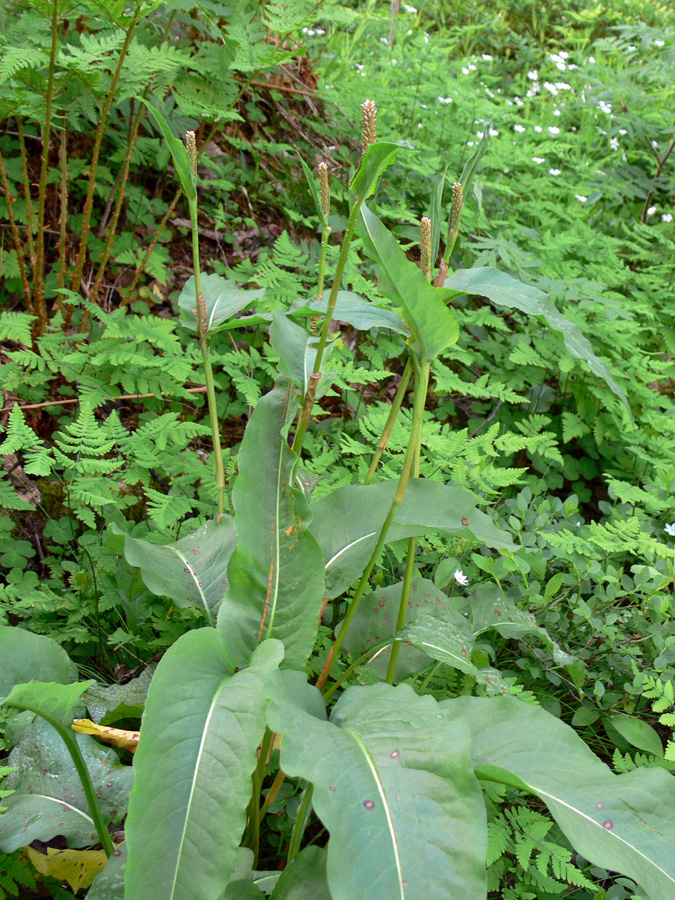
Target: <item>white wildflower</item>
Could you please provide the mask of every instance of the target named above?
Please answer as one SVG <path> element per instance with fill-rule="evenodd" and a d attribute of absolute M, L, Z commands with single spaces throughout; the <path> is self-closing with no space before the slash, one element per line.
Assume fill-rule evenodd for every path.
<path fill-rule="evenodd" d="M 542 164 L 546 162 L 545 158 L 535 157 L 531 159 L 533 160 L 532 161 L 538 164 Z"/>
<path fill-rule="evenodd" d="M 513 127 L 513 131 L 521 133 L 526 131 L 526 127 L 520 124 L 515 124 Z"/>
<path fill-rule="evenodd" d="M 537 81 L 539 76 L 538 75 L 538 70 L 533 70 L 527 73 L 527 78 L 533 81 Z"/>
<path fill-rule="evenodd" d="M 556 135 L 560 133 L 560 128 L 555 126 L 550 126 L 549 125 L 548 130 L 551 135 Z"/>
<path fill-rule="evenodd" d="M 662 221 L 667 222 L 671 222 L 673 219 L 673 215 L 669 213 L 665 213 L 667 214 L 662 214 Z"/>
<path fill-rule="evenodd" d="M 583 195 L 575 195 L 575 199 L 576 199 L 580 202 L 584 203 L 587 201 L 587 197 Z"/>
<path fill-rule="evenodd" d="M 560 174 L 561 174 L 561 170 L 556 168 L 553 168 L 549 169 L 549 174 L 556 176 Z"/>
<path fill-rule="evenodd" d="M 672 537 L 675 537 L 675 524 L 665 524 L 665 529 L 668 535 Z M 455 577 L 456 575 L 458 573 L 455 573 Z"/>
<path fill-rule="evenodd" d="M 648 208 L 647 212 L 647 216 L 651 216 L 655 214 L 656 212 L 657 211 L 655 206 L 651 206 L 653 207 Z"/>
<path fill-rule="evenodd" d="M 468 585 L 469 581 L 468 577 L 464 575 L 462 570 L 460 568 L 454 572 L 454 577 L 456 582 L 460 585 L 464 586 Z"/>

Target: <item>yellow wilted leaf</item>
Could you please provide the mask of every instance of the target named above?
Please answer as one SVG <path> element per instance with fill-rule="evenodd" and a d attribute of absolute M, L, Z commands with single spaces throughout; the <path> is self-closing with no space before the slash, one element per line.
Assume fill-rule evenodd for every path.
<path fill-rule="evenodd" d="M 43 875 L 52 877 L 60 881 L 66 881 L 74 892 L 90 886 L 96 876 L 105 866 L 108 860 L 106 854 L 103 850 L 82 850 L 70 849 L 58 850 L 48 847 L 46 855 L 28 846 L 24 851 L 37 871 Z"/>
<path fill-rule="evenodd" d="M 133 753 L 136 751 L 140 735 L 140 731 L 131 731 L 113 728 L 97 724 L 88 719 L 76 719 L 72 725 L 72 729 L 77 732 L 96 736 L 106 743 L 125 749 Z"/>

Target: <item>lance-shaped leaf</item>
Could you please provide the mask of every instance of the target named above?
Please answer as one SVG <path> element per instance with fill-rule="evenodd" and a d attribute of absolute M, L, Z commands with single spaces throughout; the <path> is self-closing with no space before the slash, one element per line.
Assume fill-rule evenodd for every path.
<path fill-rule="evenodd" d="M 361 298 L 358 294 L 348 291 L 339 291 L 337 297 L 336 303 L 332 316 L 332 320 L 346 322 L 358 330 L 367 330 L 373 328 L 384 328 L 406 336 L 410 333 L 404 321 L 392 310 L 382 308 Z M 313 315 L 326 312 L 328 300 L 311 300 L 296 307 L 292 307 L 288 314 L 292 315 L 296 314 Z"/>
<path fill-rule="evenodd" d="M 158 545 L 126 535 L 124 550 L 127 562 L 140 568 L 143 580 L 148 589 L 157 595 L 169 597 L 180 607 L 198 607 L 204 610 L 209 621 L 215 621 L 215 616 L 227 587 L 227 568 L 236 544 L 236 534 L 231 516 L 223 516 L 220 522 L 213 520 L 208 521 L 195 532 L 168 545 Z"/>
<path fill-rule="evenodd" d="M 523 283 L 503 272 L 487 267 L 474 268 L 457 271 L 445 281 L 445 287 L 459 293 L 485 296 L 493 303 L 501 307 L 520 310 L 530 316 L 542 316 L 551 329 L 561 333 L 566 347 L 570 354 L 579 359 L 585 360 L 593 373 L 604 380 L 610 388 L 623 401 L 630 414 L 630 410 L 625 393 L 612 376 L 610 368 L 605 361 L 596 355 L 590 342 L 583 334 L 578 325 L 561 315 L 547 294 L 535 287 Z"/>
<path fill-rule="evenodd" d="M 414 337 L 413 349 L 421 360 L 424 354 L 429 362 L 446 348 L 456 342 L 459 336 L 458 323 L 444 302 L 452 295 L 449 291 L 431 286 L 417 265 L 408 259 L 395 238 L 379 219 L 364 204 L 361 210 L 361 220 L 358 232 L 363 241 L 366 254 L 376 263 L 379 289 L 384 296 L 401 306 L 405 320 Z"/>
<path fill-rule="evenodd" d="M 451 896 L 479 900 L 486 897 L 486 817 L 482 794 L 471 768 L 469 735 L 463 724 L 439 717 L 438 705 L 430 696 L 418 697 L 410 686 L 381 684 L 347 689 L 334 708 L 330 722 L 316 715 L 316 690 L 304 683 L 300 673 L 283 672 L 270 685 L 272 700 L 268 716 L 270 727 L 283 733 L 280 764 L 288 774 L 305 778 L 314 783 L 313 805 L 329 832 L 327 875 L 332 900 L 448 900 Z"/>
<path fill-rule="evenodd" d="M 563 651 L 543 627 L 538 625 L 533 615 L 518 608 L 512 600 L 506 599 L 496 585 L 490 585 L 477 589 L 471 596 L 471 620 L 474 634 L 478 635 L 493 628 L 503 637 L 516 639 L 528 634 L 536 634 L 551 648 L 555 665 L 567 666 L 575 662 L 577 658 Z"/>
<path fill-rule="evenodd" d="M 42 682 L 54 682 L 66 684 L 70 681 L 70 670 L 71 664 L 68 656 L 61 646 L 51 639 L 14 626 L 0 626 L 0 698 L 6 697 L 15 685 L 35 680 Z"/>
<path fill-rule="evenodd" d="M 183 142 L 174 136 L 164 116 L 151 104 L 141 97 L 142 102 L 147 106 L 159 127 L 173 158 L 177 174 L 182 188 L 188 200 L 192 202 L 196 199 L 196 184 L 192 172 L 191 160 Z"/>
<path fill-rule="evenodd" d="M 529 791 L 543 800 L 575 849 L 593 864 L 618 872 L 635 880 L 649 900 L 671 900 L 675 893 L 675 777 L 662 769 L 638 769 L 622 775 L 613 774 L 607 765 L 601 762 L 570 727 L 543 710 L 525 704 L 513 698 L 462 698 L 438 704 L 451 720 L 464 719 L 472 731 L 471 755 L 478 775 Z"/>
<path fill-rule="evenodd" d="M 399 149 L 398 145 L 387 142 L 375 142 L 368 147 L 363 155 L 357 172 L 350 185 L 350 189 L 356 196 L 358 201 L 363 201 L 372 195 L 380 179 L 388 167 L 394 163 Z"/>
<path fill-rule="evenodd" d="M 272 637 L 282 640 L 285 647 L 285 664 L 302 668 L 313 648 L 324 588 L 324 569 L 322 551 L 306 527 L 311 519 L 310 506 L 295 479 L 296 455 L 292 453 L 284 435 L 289 421 L 297 407 L 293 391 L 287 379 L 280 379 L 277 387 L 259 401 L 247 427 L 238 456 L 239 472 L 232 494 L 238 543 L 228 568 L 229 587 L 219 611 L 218 628 L 238 665 L 246 660 L 259 640 Z"/>
<path fill-rule="evenodd" d="M 250 777 L 257 760 L 256 750 L 265 729 L 264 684 L 282 657 L 282 646 L 276 641 L 265 642 L 256 649 L 248 666 L 237 673 L 217 630 L 206 628 L 184 634 L 163 657 L 151 684 L 134 765 L 136 777 L 125 828 L 129 854 L 126 872 L 126 900 L 146 900 L 150 897 L 160 897 L 164 900 L 212 900 L 220 894 L 229 879 L 246 819 L 246 807 L 250 797 Z"/>
<path fill-rule="evenodd" d="M 207 311 L 207 332 L 211 332 L 229 320 L 243 309 L 254 307 L 264 294 L 264 289 L 252 290 L 240 288 L 236 283 L 217 274 L 202 276 L 201 284 Z M 197 330 L 196 302 L 196 285 L 194 276 L 191 276 L 184 286 L 179 299 L 179 306 L 183 312 L 183 317 L 188 327 Z M 239 323 L 235 321 L 233 325 L 238 328 Z"/>
<path fill-rule="evenodd" d="M 397 482 L 391 480 L 372 485 L 348 485 L 338 489 L 314 505 L 311 529 L 323 551 L 326 567 L 326 596 L 335 597 L 342 593 L 364 569 L 376 544 L 380 528 L 390 508 Z M 478 498 L 468 490 L 424 479 L 411 478 L 404 497 L 387 536 L 389 542 L 433 532 L 456 533 L 473 536 L 490 547 L 511 550 L 516 549 L 509 535 L 498 528 L 490 517 L 476 508 Z"/>
<path fill-rule="evenodd" d="M 0 849 L 9 853 L 36 840 L 48 841 L 58 835 L 66 836 L 71 846 L 81 847 L 94 844 L 98 841 L 96 826 L 70 753 L 61 735 L 43 718 L 38 717 L 24 728 L 20 744 L 10 752 L 8 764 L 18 768 L 3 781 L 3 787 L 16 791 L 3 801 L 8 810 L 0 819 Z M 90 736 L 72 734 L 89 772 L 104 819 L 120 821 L 125 813 L 133 777 L 132 767 L 121 764 L 115 752 L 102 747 Z M 53 687 L 35 683 L 21 687 Z M 69 686 L 82 689 L 82 685 Z"/>
<path fill-rule="evenodd" d="M 312 334 L 283 311 L 278 310 L 273 313 L 273 319 L 270 329 L 270 343 L 280 358 L 279 371 L 289 378 L 302 394 L 306 393 L 314 367 L 316 357 L 318 337 Z M 320 397 L 330 386 L 332 382 L 330 375 L 324 375 L 320 380 L 315 393 L 315 397 Z M 333 348 L 335 342 L 327 342 L 323 358 L 323 370 Z"/>
<path fill-rule="evenodd" d="M 317 180 L 309 167 L 300 156 L 299 160 L 303 169 L 316 211 L 320 221 L 322 228 L 326 228 L 328 224 L 328 220 L 324 214 L 323 206 L 321 202 L 320 192 L 317 186 Z"/>

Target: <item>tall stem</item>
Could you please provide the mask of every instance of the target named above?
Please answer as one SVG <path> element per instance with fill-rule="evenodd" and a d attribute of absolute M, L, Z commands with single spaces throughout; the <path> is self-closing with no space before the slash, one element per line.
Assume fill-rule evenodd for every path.
<path fill-rule="evenodd" d="M 350 246 L 360 211 L 362 200 L 357 198 L 351 211 L 343 241 L 329 298 L 325 317 L 319 339 L 312 375 L 319 374 L 332 318 L 346 263 Z M 304 440 L 311 416 L 313 405 L 305 402 L 302 408 L 294 438 L 292 448 L 297 454 L 301 453 Z"/>
<path fill-rule="evenodd" d="M 37 228 L 35 258 L 35 263 L 33 270 L 34 307 L 38 317 L 40 333 L 47 327 L 47 316 L 43 278 L 45 247 L 44 243 L 45 225 L 44 219 L 49 157 L 49 149 L 55 76 L 56 58 L 58 47 L 58 1 L 54 0 L 51 25 L 52 39 L 50 52 L 45 109 L 45 117 L 42 135 L 42 150 L 37 212 Z"/>
<path fill-rule="evenodd" d="M 123 64 L 138 20 L 134 19 L 128 27 L 108 93 L 104 101 L 98 126 L 96 132 L 90 167 L 87 194 L 84 207 L 79 252 L 71 283 L 71 290 L 78 292 L 85 264 L 97 176 L 98 161 L 105 127 L 109 111 L 116 92 Z"/>
<path fill-rule="evenodd" d="M 35 252 L 34 239 L 35 223 L 33 203 L 30 191 L 31 183 L 28 172 L 28 168 L 27 155 L 22 117 L 19 115 L 16 119 L 19 141 L 21 164 L 22 176 L 26 206 L 27 241 L 28 249 L 28 254 L 31 266 L 35 264 Z"/>
<path fill-rule="evenodd" d="M 192 226 L 193 267 L 195 280 L 196 302 L 199 340 L 205 377 L 216 475 L 216 481 L 218 500 L 218 521 L 222 516 L 224 509 L 225 487 L 225 480 L 213 372 L 209 354 L 208 324 L 206 320 L 206 308 L 202 288 L 199 250 L 198 211 L 197 200 L 189 202 L 190 215 Z"/>
<path fill-rule="evenodd" d="M 32 315 L 34 311 L 31 288 L 25 265 L 23 246 L 17 224 L 13 213 L 14 201 L 10 192 L 10 188 L 2 154 L 0 152 L 0 175 L 8 209 L 8 216 L 13 240 L 17 256 L 17 262 L 24 292 L 27 311 Z"/>
<path fill-rule="evenodd" d="M 65 288 L 67 262 L 66 258 L 67 248 L 68 191 L 67 154 L 67 142 L 66 121 L 61 132 L 60 157 L 61 176 L 60 191 L 60 212 L 59 235 L 59 266 L 57 276 L 57 284 L 59 288 Z M 58 294 L 58 304 L 60 310 L 62 294 Z"/>
<path fill-rule="evenodd" d="M 377 468 L 382 455 L 387 446 L 406 391 L 413 371 L 413 365 L 410 358 L 407 363 L 402 376 L 386 422 L 371 462 L 369 470 L 363 482 L 364 486 L 371 482 Z"/>
<path fill-rule="evenodd" d="M 430 364 L 425 361 L 420 365 L 415 361 L 416 375 L 416 384 L 411 433 L 402 469 L 396 491 L 389 511 L 381 528 L 375 548 L 360 580 L 349 608 L 323 669 L 316 683 L 317 688 L 322 689 L 341 648 L 348 629 L 364 594 L 374 567 L 386 541 L 386 537 L 400 505 L 403 500 L 421 437 L 421 428 L 430 372 Z"/>

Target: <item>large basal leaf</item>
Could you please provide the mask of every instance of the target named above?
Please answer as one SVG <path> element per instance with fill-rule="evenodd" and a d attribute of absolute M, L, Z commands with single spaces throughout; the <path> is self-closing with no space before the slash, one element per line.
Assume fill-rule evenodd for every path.
<path fill-rule="evenodd" d="M 253 290 L 240 288 L 236 282 L 225 278 L 217 274 L 202 276 L 201 282 L 207 313 L 207 333 L 212 331 L 230 319 L 243 309 L 254 307 L 264 294 L 264 289 Z M 196 303 L 196 282 L 192 275 L 184 286 L 178 301 L 187 325 L 196 330 L 197 326 Z"/>
<path fill-rule="evenodd" d="M 154 594 L 169 597 L 178 607 L 198 607 L 204 609 L 208 620 L 213 622 L 227 587 L 227 567 L 236 545 L 236 534 L 231 516 L 223 516 L 220 522 L 213 520 L 208 521 L 195 532 L 167 545 L 158 545 L 126 535 L 124 549 L 126 561 L 139 568 L 146 587 Z"/>
<path fill-rule="evenodd" d="M 399 149 L 398 145 L 387 142 L 375 142 L 368 147 L 363 155 L 358 169 L 350 185 L 350 190 L 356 195 L 357 201 L 362 201 L 371 196 L 384 172 L 394 163 Z"/>
<path fill-rule="evenodd" d="M 469 724 L 473 739 L 471 755 L 478 774 L 530 791 L 543 800 L 576 850 L 595 865 L 622 873 L 638 883 L 649 900 L 673 900 L 675 890 L 675 777 L 661 768 L 639 769 L 617 776 L 598 759 L 570 727 L 546 712 L 511 698 L 461 698 L 442 702 L 439 707 L 452 720 L 464 719 Z"/>
<path fill-rule="evenodd" d="M 576 358 L 585 360 L 593 373 L 604 380 L 630 411 L 625 393 L 614 379 L 607 363 L 596 355 L 591 344 L 576 324 L 562 316 L 546 294 L 533 286 L 524 284 L 507 274 L 488 267 L 482 267 L 457 271 L 446 280 L 444 286 L 460 293 L 485 296 L 493 303 L 504 308 L 520 310 L 528 315 L 542 316 L 552 329 L 561 333 L 568 351 Z"/>
<path fill-rule="evenodd" d="M 156 667 L 154 663 L 145 669 L 138 677 L 132 679 L 124 684 L 115 684 L 104 686 L 96 683 L 87 689 L 83 696 L 83 700 L 93 721 L 102 725 L 108 725 L 125 718 L 140 718 L 144 709 L 149 688 Z"/>
<path fill-rule="evenodd" d="M 80 781 L 67 748 L 58 732 L 46 721 L 38 717 L 24 729 L 20 745 L 13 749 L 7 762 L 19 770 L 9 774 L 3 783 L 3 788 L 16 791 L 2 802 L 8 811 L 0 818 L 0 849 L 9 853 L 36 840 L 48 841 L 57 835 L 65 836 L 71 846 L 85 846 L 99 842 Z M 132 767 L 121 765 L 115 751 L 103 749 L 92 737 L 77 734 L 77 742 L 91 776 L 104 818 L 120 821 L 125 813 L 133 778 Z"/>
<path fill-rule="evenodd" d="M 373 485 L 346 485 L 312 506 L 313 520 L 310 529 L 318 541 L 323 552 L 326 566 L 326 597 L 338 597 L 364 569 L 375 547 L 380 529 L 390 508 L 397 482 L 390 480 Z M 464 489 L 423 479 L 410 478 L 406 493 L 387 536 L 388 542 L 433 532 L 469 534 L 490 547 L 513 551 L 515 547 L 509 535 L 498 528 L 490 517 L 476 508 L 478 497 Z"/>
<path fill-rule="evenodd" d="M 406 336 L 410 333 L 404 321 L 393 311 L 379 307 L 374 304 L 363 299 L 359 295 L 349 291 L 339 291 L 337 297 L 336 303 L 332 316 L 333 321 L 346 322 L 358 330 L 368 330 L 372 328 L 384 328 Z M 305 302 L 295 312 L 300 312 L 305 309 L 311 314 L 326 313 L 328 300 L 324 299 Z M 294 312 L 292 307 L 290 314 Z"/>
<path fill-rule="evenodd" d="M 228 568 L 229 587 L 221 606 L 218 618 L 218 628 L 238 665 L 246 660 L 259 640 L 272 637 L 284 641 L 286 665 L 302 668 L 313 649 L 324 590 L 324 567 L 321 549 L 307 527 L 311 519 L 310 506 L 295 479 L 296 455 L 292 453 L 284 435 L 290 416 L 297 409 L 290 383 L 280 379 L 278 386 L 259 401 L 247 427 L 238 456 L 239 472 L 232 494 L 238 543 Z"/>
<path fill-rule="evenodd" d="M 399 582 L 377 590 L 363 597 L 351 622 L 344 641 L 345 647 L 352 656 L 357 657 L 371 649 L 375 651 L 378 644 L 395 633 L 400 604 L 403 582 Z M 448 610 L 448 615 L 470 635 L 470 630 L 466 619 L 452 607 L 450 599 L 427 579 L 415 576 L 412 580 L 407 616 L 411 623 L 424 610 L 444 608 Z M 398 681 L 430 666 L 429 656 L 422 650 L 418 649 L 405 642 L 401 647 L 396 671 Z M 368 664 L 383 681 L 386 677 L 391 652 L 391 644 Z"/>
<path fill-rule="evenodd" d="M 184 634 L 163 657 L 151 684 L 134 765 L 136 778 L 125 829 L 129 853 L 126 875 L 126 900 L 147 900 L 152 896 L 168 900 L 212 900 L 222 892 L 229 879 L 246 819 L 246 807 L 250 798 L 251 774 L 257 762 L 256 750 L 265 729 L 263 687 L 271 671 L 279 665 L 283 649 L 277 641 L 266 641 L 255 650 L 248 667 L 234 674 L 235 667 L 216 629 L 206 628 Z"/>
<path fill-rule="evenodd" d="M 445 720 L 433 698 L 417 696 L 409 685 L 350 687 L 339 699 L 328 722 L 316 710 L 322 703 L 317 691 L 305 683 L 300 672 L 282 672 L 270 683 L 271 705 L 267 716 L 271 728 L 282 733 L 281 764 L 287 774 L 306 778 L 314 783 L 313 804 L 329 833 L 327 871 L 332 900 L 404 900 L 447 900 L 453 898 L 480 900 L 486 897 L 486 818 L 482 793 L 471 770 L 469 734 L 462 724 Z"/>
<path fill-rule="evenodd" d="M 277 310 L 273 315 L 273 319 L 270 329 L 270 343 L 280 359 L 279 370 L 294 383 L 303 395 L 307 392 L 316 357 L 316 349 L 311 343 L 317 339 L 309 333 L 306 328 L 295 322 L 283 311 Z"/>
<path fill-rule="evenodd" d="M 0 698 L 6 697 L 15 685 L 22 684 L 33 680 L 66 684 L 70 681 L 70 670 L 71 664 L 68 656 L 61 646 L 51 639 L 14 626 L 0 626 Z"/>
<path fill-rule="evenodd" d="M 361 211 L 361 222 L 357 232 L 363 240 L 365 253 L 376 263 L 379 289 L 384 296 L 401 306 L 407 324 L 415 339 L 413 347 L 420 360 L 425 355 L 430 362 L 443 350 L 456 342 L 459 336 L 459 327 L 453 315 L 445 304 L 452 292 L 431 286 L 419 267 L 407 258 L 396 239 L 378 218 L 364 204 Z"/>
<path fill-rule="evenodd" d="M 518 608 L 513 601 L 504 598 L 503 593 L 496 585 L 486 585 L 473 592 L 470 599 L 471 607 L 471 620 L 474 634 L 477 636 L 490 629 L 494 629 L 503 637 L 517 639 L 528 634 L 535 634 L 551 648 L 555 664 L 566 666 L 575 662 L 577 658 L 563 651 L 543 627 L 538 625 L 533 615 Z"/>

